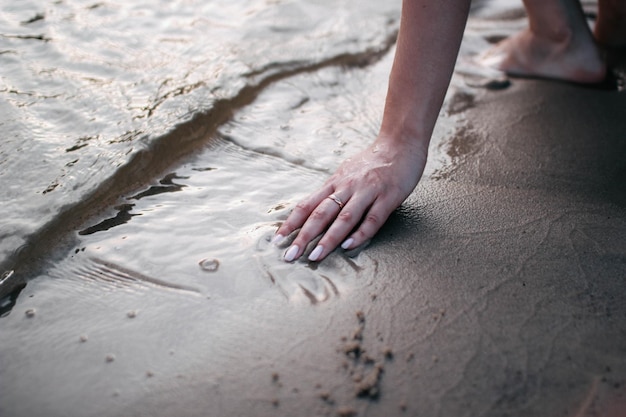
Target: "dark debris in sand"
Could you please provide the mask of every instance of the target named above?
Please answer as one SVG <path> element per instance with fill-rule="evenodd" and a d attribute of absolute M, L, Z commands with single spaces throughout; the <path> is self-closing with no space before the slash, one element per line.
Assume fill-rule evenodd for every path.
<path fill-rule="evenodd" d="M 359 325 L 353 332 L 351 337 L 346 337 L 342 338 L 343 345 L 339 351 L 345 355 L 349 360 L 344 362 L 343 367 L 352 377 L 354 384 L 355 397 L 362 398 L 377 399 L 380 394 L 380 383 L 384 370 L 384 361 L 393 359 L 393 352 L 390 346 L 383 347 L 380 352 L 380 358 L 370 355 L 364 347 L 364 332 L 366 320 L 364 312 L 360 310 L 355 313 Z"/>

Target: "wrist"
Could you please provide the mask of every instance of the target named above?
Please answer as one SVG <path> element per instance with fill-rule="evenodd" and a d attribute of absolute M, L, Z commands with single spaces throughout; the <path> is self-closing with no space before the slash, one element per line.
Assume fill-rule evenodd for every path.
<path fill-rule="evenodd" d="M 427 136 L 411 129 L 401 129 L 387 130 L 382 128 L 372 145 L 373 150 L 382 150 L 391 154 L 406 154 L 426 161 L 428 153 L 430 139 L 430 135 Z"/>

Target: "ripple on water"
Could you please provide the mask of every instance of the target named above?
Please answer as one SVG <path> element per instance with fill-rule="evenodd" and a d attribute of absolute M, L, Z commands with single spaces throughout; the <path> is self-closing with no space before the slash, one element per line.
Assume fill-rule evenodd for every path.
<path fill-rule="evenodd" d="M 194 287 L 175 284 L 145 274 L 106 260 L 93 257 L 89 257 L 80 261 L 79 266 L 70 266 L 69 270 L 65 270 L 65 264 L 61 264 L 50 272 L 50 276 L 67 276 L 68 273 L 72 276 L 85 281 L 101 285 L 102 288 L 136 290 L 152 288 L 168 291 L 175 291 L 195 295 L 199 295 L 200 291 Z"/>
<path fill-rule="evenodd" d="M 364 253 L 352 258 L 339 249 L 332 253 L 321 263 L 308 261 L 307 257 L 317 241 L 312 242 L 299 260 L 291 263 L 286 263 L 282 258 L 284 247 L 289 245 L 291 239 L 287 239 L 284 245 L 277 249 L 271 242 L 273 231 L 264 233 L 258 240 L 254 257 L 260 270 L 268 281 L 272 283 L 290 302 L 308 301 L 312 306 L 346 294 L 356 288 L 359 279 L 365 277 L 372 277 L 376 275 L 378 267 L 378 262 Z"/>

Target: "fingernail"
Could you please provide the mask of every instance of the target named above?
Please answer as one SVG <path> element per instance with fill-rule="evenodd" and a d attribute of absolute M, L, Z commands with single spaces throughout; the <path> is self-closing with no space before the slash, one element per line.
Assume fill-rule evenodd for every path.
<path fill-rule="evenodd" d="M 292 245 L 287 251 L 284 256 L 285 261 L 290 262 L 294 260 L 299 250 L 299 247 L 296 245 Z"/>
<path fill-rule="evenodd" d="M 346 240 L 341 244 L 342 249 L 347 250 L 353 244 L 354 240 L 353 238 L 350 238 Z"/>
<path fill-rule="evenodd" d="M 271 242 L 271 243 L 275 245 L 279 245 L 283 242 L 285 238 L 283 235 L 279 234 L 278 234 L 274 236 Z"/>
<path fill-rule="evenodd" d="M 317 261 L 320 256 L 322 253 L 324 248 L 320 245 L 318 245 L 311 253 L 308 258 L 311 261 Z"/>

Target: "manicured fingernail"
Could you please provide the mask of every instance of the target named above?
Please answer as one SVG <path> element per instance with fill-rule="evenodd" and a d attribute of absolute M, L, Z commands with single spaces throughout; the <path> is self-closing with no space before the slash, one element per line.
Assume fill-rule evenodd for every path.
<path fill-rule="evenodd" d="M 296 245 L 292 245 L 287 251 L 284 256 L 285 261 L 290 262 L 294 260 L 299 250 L 299 247 Z"/>
<path fill-rule="evenodd" d="M 275 245 L 279 245 L 283 242 L 285 238 L 284 236 L 280 234 L 276 234 L 273 238 L 271 242 L 271 243 Z"/>
<path fill-rule="evenodd" d="M 311 253 L 308 258 L 311 261 L 317 261 L 322 253 L 324 248 L 320 245 L 318 245 Z"/>
<path fill-rule="evenodd" d="M 353 244 L 354 240 L 353 238 L 350 238 L 346 240 L 341 244 L 342 249 L 347 250 Z"/>

